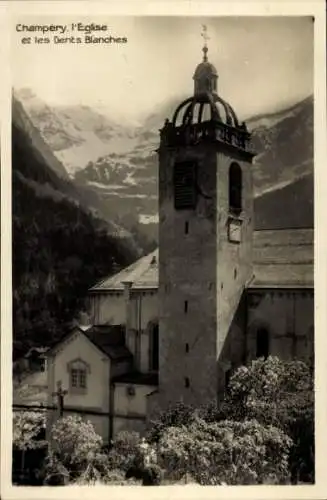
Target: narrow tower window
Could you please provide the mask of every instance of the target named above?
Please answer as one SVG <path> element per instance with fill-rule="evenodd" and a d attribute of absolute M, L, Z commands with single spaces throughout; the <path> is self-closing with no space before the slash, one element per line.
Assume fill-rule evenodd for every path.
<path fill-rule="evenodd" d="M 189 224 L 187 220 L 185 223 L 185 229 L 184 227 L 185 234 L 188 234 L 189 232 Z"/>
<path fill-rule="evenodd" d="M 236 163 L 232 163 L 229 170 L 229 209 L 231 213 L 239 214 L 242 210 L 242 171 L 240 166 Z"/>
<path fill-rule="evenodd" d="M 184 312 L 187 313 L 188 311 L 188 301 L 186 301 L 188 300 L 184 301 Z"/>
<path fill-rule="evenodd" d="M 196 205 L 197 198 L 196 181 L 197 163 L 190 161 L 185 161 L 183 162 L 177 162 L 174 167 L 174 205 L 176 210 L 195 209 Z"/>
<path fill-rule="evenodd" d="M 191 387 L 190 386 L 190 381 L 188 377 L 185 377 L 184 381 L 186 389 L 187 388 Z"/>
<path fill-rule="evenodd" d="M 190 352 L 189 351 L 189 345 L 190 344 L 186 343 L 185 348 L 186 353 Z"/>
<path fill-rule="evenodd" d="M 150 334 L 150 370 L 153 371 L 158 371 L 159 367 L 159 329 L 158 324 L 154 324 L 151 329 Z"/>
<path fill-rule="evenodd" d="M 268 331 L 264 328 L 260 328 L 257 332 L 256 341 L 256 357 L 258 358 L 262 357 L 266 360 L 269 355 L 269 335 Z"/>

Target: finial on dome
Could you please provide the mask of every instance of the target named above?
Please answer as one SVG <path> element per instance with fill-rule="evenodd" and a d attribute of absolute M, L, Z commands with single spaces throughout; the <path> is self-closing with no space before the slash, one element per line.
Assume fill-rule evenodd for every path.
<path fill-rule="evenodd" d="M 203 37 L 204 41 L 204 46 L 202 50 L 204 55 L 203 56 L 203 61 L 206 62 L 207 62 L 208 59 L 207 56 L 208 49 L 207 44 L 207 40 L 211 39 L 210 38 L 207 33 L 207 27 L 206 25 L 202 25 L 202 31 L 201 36 Z"/>
<path fill-rule="evenodd" d="M 207 53 L 208 52 L 207 41 L 210 39 L 207 32 L 207 26 L 202 24 L 202 30 L 201 35 L 204 39 L 203 54 L 203 61 L 199 64 L 197 66 L 193 77 L 194 81 L 194 94 L 197 96 L 207 96 L 208 93 L 217 93 L 217 82 L 218 76 L 216 68 L 212 64 L 208 62 Z"/>

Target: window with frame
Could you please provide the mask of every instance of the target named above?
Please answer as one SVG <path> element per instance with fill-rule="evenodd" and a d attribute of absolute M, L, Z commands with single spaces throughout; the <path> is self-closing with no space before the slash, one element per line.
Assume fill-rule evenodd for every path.
<path fill-rule="evenodd" d="M 82 393 L 86 392 L 87 388 L 87 384 L 88 374 L 90 373 L 90 369 L 89 365 L 82 360 L 78 359 L 68 363 L 69 383 L 70 391 L 74 393 Z"/>
<path fill-rule="evenodd" d="M 86 389 L 86 370 L 80 369 L 74 369 L 74 367 L 71 371 L 71 385 L 73 388 Z"/>

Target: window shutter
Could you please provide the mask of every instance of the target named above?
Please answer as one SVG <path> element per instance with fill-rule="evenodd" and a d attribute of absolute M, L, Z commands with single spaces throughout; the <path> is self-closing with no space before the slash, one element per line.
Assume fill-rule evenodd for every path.
<path fill-rule="evenodd" d="M 196 182 L 197 166 L 195 162 L 185 161 L 176 163 L 174 169 L 174 204 L 176 210 L 189 209 L 193 209 L 196 207 L 197 197 Z"/>

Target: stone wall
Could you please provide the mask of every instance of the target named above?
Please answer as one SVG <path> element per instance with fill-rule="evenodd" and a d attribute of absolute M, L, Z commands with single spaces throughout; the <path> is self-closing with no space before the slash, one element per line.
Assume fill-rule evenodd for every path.
<path fill-rule="evenodd" d="M 267 289 L 265 290 L 255 290 L 249 291 L 248 306 L 247 351 L 247 360 L 249 361 L 255 357 L 256 353 L 256 342 L 257 332 L 262 328 L 266 329 L 269 335 L 269 353 L 282 359 L 286 360 L 297 358 L 309 362 L 313 360 L 314 350 L 314 297 L 313 290 L 306 289 L 302 290 L 298 290 Z"/>
<path fill-rule="evenodd" d="M 251 276 L 251 265 L 253 210 L 251 165 L 237 159 L 243 174 L 243 210 L 240 216 L 242 237 L 240 243 L 230 243 L 228 238 L 229 202 L 229 166 L 235 159 L 225 152 L 218 153 L 214 142 L 191 147 L 160 151 L 159 192 L 159 321 L 160 337 L 159 406 L 166 406 L 170 402 L 182 400 L 186 403 L 200 405 L 216 399 L 226 370 L 231 361 L 225 347 L 229 333 L 238 339 L 238 345 L 242 345 L 241 300 L 245 287 Z M 174 210 L 173 170 L 175 161 L 190 160 L 198 162 L 198 198 L 195 210 Z M 238 362 L 239 352 L 233 362 Z"/>

